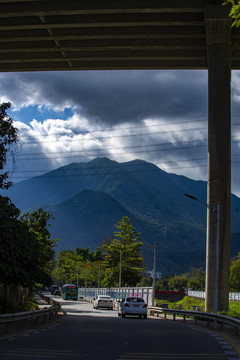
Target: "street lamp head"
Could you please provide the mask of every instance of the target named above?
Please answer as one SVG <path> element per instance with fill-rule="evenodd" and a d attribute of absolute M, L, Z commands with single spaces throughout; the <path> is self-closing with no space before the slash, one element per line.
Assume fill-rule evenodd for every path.
<path fill-rule="evenodd" d="M 197 198 L 189 194 L 184 193 L 185 196 L 193 200 L 197 200 Z"/>

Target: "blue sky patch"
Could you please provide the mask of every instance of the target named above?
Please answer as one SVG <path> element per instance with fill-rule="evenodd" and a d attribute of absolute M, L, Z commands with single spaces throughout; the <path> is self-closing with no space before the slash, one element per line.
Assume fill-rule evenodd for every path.
<path fill-rule="evenodd" d="M 73 112 L 71 108 L 65 108 L 64 111 L 55 111 L 54 109 L 46 108 L 48 107 L 43 107 L 39 109 L 37 105 L 33 106 L 30 106 L 21 108 L 20 111 L 15 111 L 11 108 L 8 112 L 9 116 L 11 116 L 14 121 L 20 121 L 28 125 L 34 119 L 38 120 L 37 121 L 42 123 L 44 120 L 49 119 L 57 119 L 66 120 L 73 115 Z"/>

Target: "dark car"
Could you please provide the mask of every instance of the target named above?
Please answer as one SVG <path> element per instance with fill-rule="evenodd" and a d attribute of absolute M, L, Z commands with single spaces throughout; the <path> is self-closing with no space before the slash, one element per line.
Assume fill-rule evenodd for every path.
<path fill-rule="evenodd" d="M 55 291 L 58 290 L 59 290 L 59 286 L 57 285 L 51 285 L 51 295 L 54 295 Z"/>
<path fill-rule="evenodd" d="M 61 298 L 62 294 L 61 289 L 57 289 L 59 290 L 55 290 L 54 295 L 55 296 L 60 296 Z"/>

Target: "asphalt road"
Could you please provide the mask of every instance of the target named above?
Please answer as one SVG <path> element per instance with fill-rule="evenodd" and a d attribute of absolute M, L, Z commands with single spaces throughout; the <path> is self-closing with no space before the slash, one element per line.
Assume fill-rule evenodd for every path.
<path fill-rule="evenodd" d="M 99 310 L 93 309 L 92 304 L 80 302 L 66 301 L 61 300 L 63 309 L 67 312 L 67 316 L 63 316 L 54 324 L 32 332 L 0 340 L 0 360 L 25 360 L 46 359 L 69 360 L 143 360 L 174 359 L 203 359 L 234 360 L 239 359 L 236 352 L 224 338 L 211 331 L 204 330 L 179 321 L 164 320 L 156 318 L 141 319 L 137 317 L 119 318 L 115 310 Z"/>

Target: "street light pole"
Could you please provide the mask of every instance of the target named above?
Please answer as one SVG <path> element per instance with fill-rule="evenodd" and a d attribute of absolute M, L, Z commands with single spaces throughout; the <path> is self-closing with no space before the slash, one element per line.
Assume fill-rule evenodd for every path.
<path fill-rule="evenodd" d="M 218 308 L 218 286 L 219 268 L 219 246 L 220 238 L 219 240 L 220 234 L 220 204 L 221 203 L 217 202 L 217 208 L 214 207 L 209 204 L 208 204 L 189 194 L 184 193 L 185 196 L 200 203 L 211 211 L 217 219 L 217 225 L 216 244 L 216 255 L 215 270 L 215 274 L 214 293 L 214 313 L 217 314 Z"/>
<path fill-rule="evenodd" d="M 122 249 L 120 249 L 120 253 L 119 266 L 119 301 L 121 300 L 120 297 L 121 282 L 121 276 L 122 268 L 121 270 L 122 266 Z"/>
<path fill-rule="evenodd" d="M 98 267 L 99 265 L 98 272 L 98 296 L 99 294 L 100 285 L 101 275 L 101 262 L 99 262 Z"/>
<path fill-rule="evenodd" d="M 217 226 L 216 245 L 216 262 L 215 279 L 215 283 L 214 300 L 214 313 L 217 314 L 218 306 L 218 284 L 219 266 L 219 243 L 220 225 L 220 205 L 218 201 L 217 206 L 217 208 L 215 214 L 215 215 L 217 218 Z"/>
<path fill-rule="evenodd" d="M 152 288 L 152 306 L 156 305 L 155 304 L 154 299 L 155 301 L 155 297 L 156 281 L 156 241 L 154 241 L 154 246 L 153 246 L 147 242 L 145 241 L 143 242 L 147 245 L 152 249 L 153 249 L 154 256 L 153 259 L 153 270 L 152 277 L 153 275 Z"/>
<path fill-rule="evenodd" d="M 155 304 L 154 299 L 155 301 L 155 296 L 156 280 L 156 241 L 154 241 L 154 254 L 153 271 L 153 275 L 152 292 L 152 306 L 156 305 Z"/>

